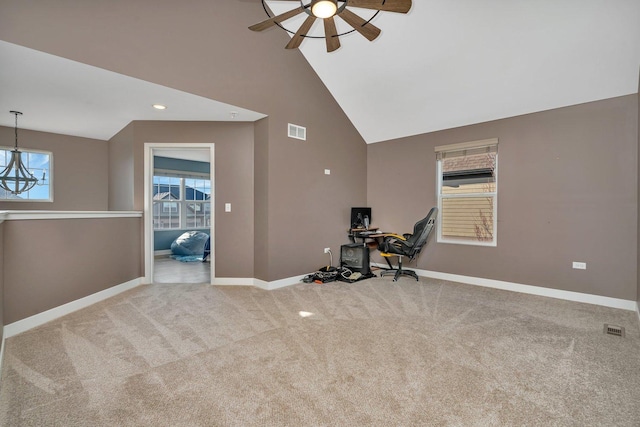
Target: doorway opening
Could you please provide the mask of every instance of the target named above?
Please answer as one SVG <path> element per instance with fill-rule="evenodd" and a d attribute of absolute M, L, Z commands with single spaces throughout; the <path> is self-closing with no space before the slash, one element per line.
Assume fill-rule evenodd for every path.
<path fill-rule="evenodd" d="M 164 143 L 145 143 L 144 200 L 145 258 L 145 283 L 211 283 L 215 277 L 215 263 L 214 178 L 214 144 Z M 206 242 L 207 252 L 203 251 Z"/>

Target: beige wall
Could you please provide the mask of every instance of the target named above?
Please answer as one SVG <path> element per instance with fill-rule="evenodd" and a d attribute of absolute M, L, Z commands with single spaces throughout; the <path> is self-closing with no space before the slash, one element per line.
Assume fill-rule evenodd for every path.
<path fill-rule="evenodd" d="M 141 277 L 140 247 L 142 224 L 141 218 L 115 218 L 111 219 L 16 220 L 4 221 L 4 324 L 8 324 L 137 278 Z"/>
<path fill-rule="evenodd" d="M 268 145 L 269 118 L 265 118 L 255 123 L 254 144 L 254 162 L 255 166 L 254 175 L 254 221 L 255 225 L 254 242 L 254 277 L 263 280 L 268 280 L 268 266 L 269 259 L 267 255 L 269 249 L 268 240 L 269 236 L 268 231 L 269 228 L 268 191 L 269 168 Z"/>
<path fill-rule="evenodd" d="M 430 243 L 418 259 L 418 268 L 632 300 L 637 298 L 637 242 L 638 210 L 637 201 L 638 97 L 633 95 L 533 114 L 370 145 L 368 149 L 368 198 L 377 224 L 391 231 L 406 231 L 436 203 L 436 162 L 433 148 L 438 145 L 499 137 L 498 157 L 498 215 L 497 248 Z M 572 261 L 587 262 L 587 271 L 572 270 Z"/>
<path fill-rule="evenodd" d="M 3 337 L 3 328 L 5 324 L 3 319 L 4 307 L 4 248 L 3 244 L 4 240 L 4 222 L 0 222 L 0 343 Z"/>
<path fill-rule="evenodd" d="M 253 277 L 254 203 L 254 160 L 254 123 L 238 122 L 175 122 L 139 121 L 132 124 L 134 163 L 134 179 L 130 184 L 134 194 L 133 209 L 144 210 L 144 146 L 145 142 L 164 143 L 215 143 L 215 172 L 214 183 L 216 264 L 216 277 Z M 224 211 L 224 203 L 231 203 L 232 211 L 228 213 Z"/>
<path fill-rule="evenodd" d="M 53 167 L 54 199 L 53 203 L 45 202 L 0 202 L 0 210 L 94 210 L 103 211 L 108 209 L 108 145 L 106 141 L 49 133 L 24 130 L 20 130 L 19 139 L 20 147 L 49 151 L 53 153 Z M 6 127 L 0 127 L 0 141 L 14 141 L 14 129 Z"/>
<path fill-rule="evenodd" d="M 256 165 L 261 182 L 260 201 L 259 211 L 268 215 L 260 218 L 254 235 L 266 246 L 257 276 L 268 281 L 311 272 L 328 262 L 323 247 L 336 249 L 344 241 L 350 206 L 366 203 L 366 145 L 334 99 L 298 50 L 283 49 L 290 37 L 276 29 L 259 33 L 248 31 L 247 27 L 266 18 L 262 9 L 256 2 L 193 0 L 186 9 L 182 3 L 141 0 L 134 2 L 113 2 L 107 12 L 99 2 L 71 2 L 39 3 L 37 9 L 24 2 L 4 2 L 0 28 L 0 39 L 156 83 L 267 114 L 270 118 L 261 127 L 260 157 Z M 288 122 L 307 127 L 309 139 L 305 142 L 291 139 L 286 136 Z M 332 169 L 330 177 L 323 174 L 324 168 Z M 170 23 L 171 31 L 167 31 L 162 22 Z M 136 170 L 136 189 L 140 176 Z"/>
<path fill-rule="evenodd" d="M 125 211 L 134 210 L 134 188 L 133 184 L 134 180 L 134 127 L 132 122 L 109 140 L 108 145 L 109 180 L 108 182 L 109 200 L 108 205 L 110 211 Z"/>

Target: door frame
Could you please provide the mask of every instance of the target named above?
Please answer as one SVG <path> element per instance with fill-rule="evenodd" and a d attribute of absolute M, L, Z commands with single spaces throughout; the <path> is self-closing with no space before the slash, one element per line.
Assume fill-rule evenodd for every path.
<path fill-rule="evenodd" d="M 215 193 L 215 147 L 215 143 L 150 143 L 144 144 L 144 229 L 144 262 L 145 270 L 144 283 L 153 284 L 154 248 L 153 211 L 153 196 L 152 189 L 154 166 L 154 150 L 160 150 L 165 149 L 178 150 L 209 149 L 210 176 L 211 185 L 213 196 L 211 199 L 211 218 L 209 232 L 212 237 L 210 247 L 210 283 L 213 283 L 215 276 Z"/>

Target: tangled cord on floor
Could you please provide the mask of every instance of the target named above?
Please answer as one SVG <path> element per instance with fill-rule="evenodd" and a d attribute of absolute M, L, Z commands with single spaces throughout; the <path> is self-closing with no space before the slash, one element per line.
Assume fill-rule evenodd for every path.
<path fill-rule="evenodd" d="M 331 266 L 323 267 L 317 271 L 304 277 L 302 280 L 305 283 L 310 283 L 314 282 L 319 284 L 331 282 L 336 280 L 340 280 L 348 282 L 353 282 L 358 280 L 363 277 L 362 273 L 353 271 L 346 267 L 340 267 L 336 268 Z"/>

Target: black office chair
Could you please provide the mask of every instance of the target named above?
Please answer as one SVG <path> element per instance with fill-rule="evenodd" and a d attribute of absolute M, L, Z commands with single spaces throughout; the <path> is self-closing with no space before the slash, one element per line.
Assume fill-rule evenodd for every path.
<path fill-rule="evenodd" d="M 427 241 L 435 225 L 438 211 L 438 207 L 433 207 L 425 218 L 416 223 L 412 234 L 404 234 L 403 236 L 392 234 L 386 235 L 378 247 L 381 255 L 385 257 L 398 256 L 398 268 L 390 270 L 382 271 L 381 276 L 395 274 L 393 281 L 396 282 L 401 275 L 405 275 L 413 277 L 418 280 L 418 276 L 414 271 L 402 269 L 402 257 L 408 257 L 410 261 L 416 258 Z"/>

